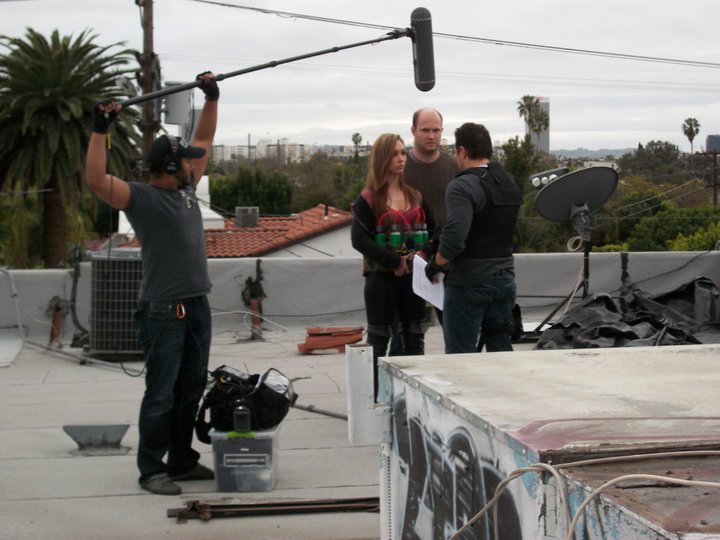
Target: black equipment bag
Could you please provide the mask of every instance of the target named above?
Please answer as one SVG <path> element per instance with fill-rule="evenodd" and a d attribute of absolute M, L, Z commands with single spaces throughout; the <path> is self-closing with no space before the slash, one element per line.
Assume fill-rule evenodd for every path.
<path fill-rule="evenodd" d="M 207 444 L 211 442 L 209 431 L 211 427 L 219 431 L 243 431 L 266 430 L 274 428 L 284 419 L 290 407 L 294 405 L 298 397 L 293 388 L 292 381 L 273 367 L 264 373 L 250 375 L 223 364 L 210 374 L 214 381 L 202 400 L 196 418 L 195 429 L 198 440 Z M 209 410 L 210 422 L 206 417 Z"/>

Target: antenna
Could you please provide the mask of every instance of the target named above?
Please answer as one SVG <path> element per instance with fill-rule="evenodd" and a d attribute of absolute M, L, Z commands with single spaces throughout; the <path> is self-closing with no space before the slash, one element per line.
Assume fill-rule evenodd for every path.
<path fill-rule="evenodd" d="M 583 242 L 583 280 L 550 314 L 535 330 L 536 334 L 576 293 L 581 286 L 583 290 L 583 298 L 588 295 L 589 281 L 589 255 L 592 245 L 591 241 L 592 233 L 596 223 L 594 215 L 612 195 L 617 187 L 618 177 L 617 171 L 611 167 L 597 166 L 578 170 L 557 177 L 540 190 L 535 201 L 535 208 L 542 217 L 555 222 L 570 222 L 576 228 Z"/>

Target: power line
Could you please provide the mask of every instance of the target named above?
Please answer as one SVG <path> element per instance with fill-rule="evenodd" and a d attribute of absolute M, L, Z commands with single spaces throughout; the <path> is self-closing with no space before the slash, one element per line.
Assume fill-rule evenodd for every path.
<path fill-rule="evenodd" d="M 655 194 L 645 199 L 631 203 L 627 205 L 617 208 L 616 211 L 619 212 L 625 210 L 634 206 L 640 205 L 648 202 L 654 199 L 659 199 L 664 196 L 672 192 L 690 185 L 696 182 L 702 182 L 698 179 L 692 179 L 687 182 L 681 185 L 675 186 L 663 192 Z"/>
<path fill-rule="evenodd" d="M 538 86 L 601 88 L 606 89 L 620 89 L 644 91 L 659 91 L 677 93 L 700 93 L 713 94 L 720 93 L 720 85 L 715 84 L 669 81 L 646 81 L 623 79 L 599 79 L 555 76 L 549 77 L 530 75 L 517 75 L 502 73 L 458 72 L 437 70 L 437 77 L 446 80 L 478 82 L 504 84 L 513 84 L 525 86 L 529 83 Z M 336 64 L 316 64 L 304 62 L 291 66 L 285 66 L 287 70 L 330 72 L 382 77 L 407 78 L 410 70 L 372 66 L 352 66 Z M 238 58 L 208 57 L 168 53 L 162 55 L 165 61 L 188 61 L 204 65 L 210 60 L 217 63 L 227 61 L 228 65 L 237 65 Z M 252 60 L 244 60 L 251 64 Z"/>
<path fill-rule="evenodd" d="M 527 42 L 513 41 L 456 34 L 433 32 L 433 36 L 442 38 L 503 46 L 522 48 L 561 53 L 602 57 L 626 60 L 689 66 L 693 67 L 710 68 L 716 69 L 720 68 L 720 63 L 641 55 L 624 53 L 620 53 L 540 44 Z M 361 22 L 302 14 L 234 4 L 212 0 L 190 0 L 196 2 L 216 5 L 224 7 L 254 11 L 265 14 L 271 14 L 276 16 L 351 26 L 376 29 L 384 31 L 397 29 L 393 27 Z"/>
<path fill-rule="evenodd" d="M 478 37 L 464 36 L 455 34 L 433 33 L 434 36 L 444 37 L 453 39 L 490 44 L 533 49 L 554 52 L 603 57 L 626 60 L 682 65 L 694 67 L 712 68 L 716 69 L 720 68 L 720 63 L 708 62 L 660 57 L 601 51 L 545 45 L 530 43 L 500 40 L 496 39 Z"/>

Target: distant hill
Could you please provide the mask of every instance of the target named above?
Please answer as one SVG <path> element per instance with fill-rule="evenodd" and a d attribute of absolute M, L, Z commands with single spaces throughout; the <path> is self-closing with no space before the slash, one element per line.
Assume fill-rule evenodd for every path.
<path fill-rule="evenodd" d="M 627 153 L 634 152 L 637 148 L 613 149 L 607 149 L 591 150 L 583 148 L 578 148 L 574 150 L 560 149 L 550 151 L 552 155 L 575 159 L 584 158 L 590 158 L 594 159 L 603 158 L 609 155 L 619 158 Z"/>

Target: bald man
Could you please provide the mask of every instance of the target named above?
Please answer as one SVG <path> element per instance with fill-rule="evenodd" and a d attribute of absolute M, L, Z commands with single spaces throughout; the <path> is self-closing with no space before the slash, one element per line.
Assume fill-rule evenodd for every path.
<path fill-rule="evenodd" d="M 427 202 L 440 229 L 444 228 L 447 220 L 447 214 L 445 206 L 445 191 L 447 186 L 459 171 L 458 165 L 452 157 L 440 151 L 440 145 L 443 129 L 443 117 L 437 110 L 429 108 L 422 108 L 413 113 L 411 132 L 413 136 L 413 147 L 409 153 L 404 173 L 404 177 L 406 182 L 420 191 Z"/>
<path fill-rule="evenodd" d="M 422 108 L 413 113 L 411 131 L 413 138 L 413 146 L 408 154 L 404 172 L 404 178 L 407 184 L 419 190 L 430 209 L 435 219 L 439 231 L 444 228 L 447 220 L 447 213 L 445 203 L 445 191 L 448 184 L 459 172 L 459 168 L 453 157 L 440 151 L 440 145 L 443 129 L 443 117 L 437 110 L 430 108 Z M 401 355 L 401 349 L 399 324 L 393 324 L 393 335 L 389 349 L 389 356 Z M 435 308 L 438 321 L 442 325 L 442 310 Z"/>

